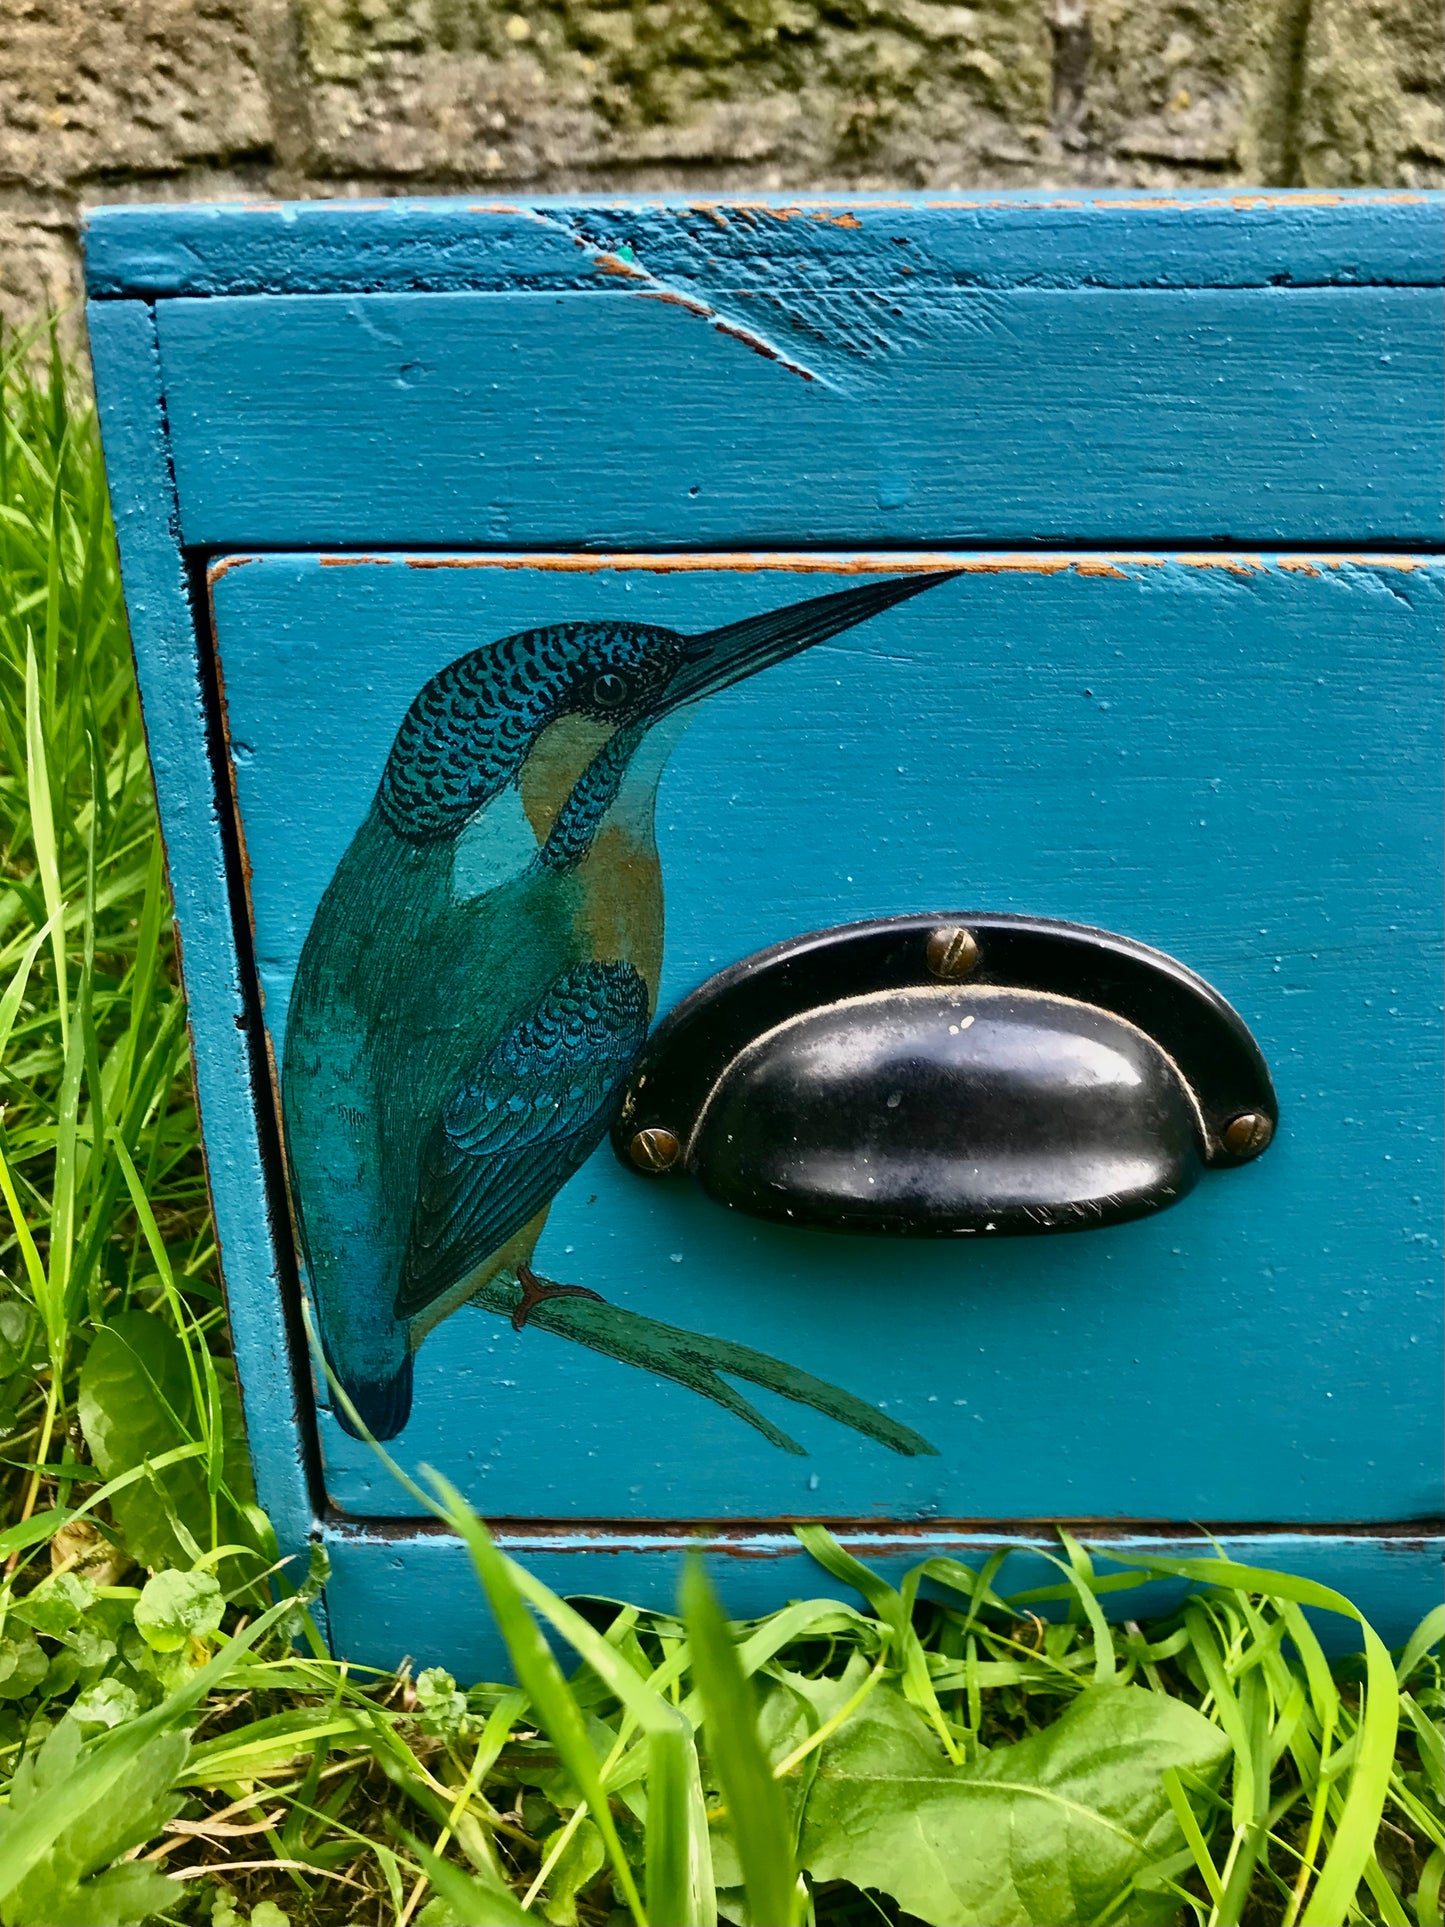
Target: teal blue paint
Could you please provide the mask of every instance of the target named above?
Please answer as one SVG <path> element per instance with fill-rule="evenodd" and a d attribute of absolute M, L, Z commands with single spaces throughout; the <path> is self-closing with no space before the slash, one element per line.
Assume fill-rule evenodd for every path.
<path fill-rule="evenodd" d="M 118 206 L 91 210 L 84 218 L 87 285 L 92 297 L 595 287 L 602 255 L 621 257 L 696 293 L 718 287 L 858 285 L 901 282 L 900 265 L 947 285 L 1137 287 L 1440 285 L 1445 244 L 1439 193 L 1360 190 L 1329 195 L 1280 192 L 1253 197 L 1190 189 L 1150 197 L 1135 190 L 1090 190 L 1062 196 L 1048 191 L 751 197 L 745 211 L 715 199 L 546 197 L 478 206 L 470 199 L 306 202 L 288 206 Z"/>
<path fill-rule="evenodd" d="M 1445 436 L 1439 373 L 1440 291 L 1414 287 L 1195 290 L 901 287 L 881 307 L 870 293 L 798 294 L 755 307 L 727 296 L 703 314 L 629 284 L 595 292 L 249 297 L 161 302 L 158 322 L 185 537 L 194 546 L 556 546 L 599 549 L 1023 543 L 1293 543 L 1440 544 Z"/>
<path fill-rule="evenodd" d="M 508 1316 L 514 1331 L 555 1323 L 563 1300 L 579 1344 L 651 1373 L 680 1345 L 675 1381 L 717 1401 L 795 1456 L 801 1448 L 756 1413 L 720 1375 L 751 1377 L 911 1456 L 933 1451 L 925 1440 L 774 1360 L 743 1357 L 699 1333 L 637 1328 L 589 1286 L 535 1274 L 531 1262 L 546 1210 L 611 1129 L 653 1015 L 663 934 L 663 885 L 654 833 L 657 787 L 677 720 L 716 695 L 946 583 L 946 575 L 915 573 L 869 580 L 689 631 L 612 616 L 527 627 L 474 645 L 423 679 L 400 718 L 371 801 L 314 911 L 289 995 L 282 1056 L 282 1110 L 292 1202 L 324 1354 L 340 1390 L 334 1416 L 355 1439 L 393 1440 L 410 1423 L 415 1354 L 433 1325 L 465 1305 Z M 465 861 L 461 893 L 455 884 L 468 833 L 511 798 L 516 799 L 500 848 L 514 857 L 520 831 L 531 832 L 531 850 L 482 887 Z M 344 725 L 332 749 L 346 755 Z"/>
<path fill-rule="evenodd" d="M 283 1288 L 257 1126 L 258 1107 L 265 1103 L 244 1032 L 248 1017 L 228 890 L 215 771 L 208 753 L 206 699 L 192 604 L 175 530 L 176 516 L 152 312 L 142 303 L 126 301 L 89 310 L 88 325 L 105 454 L 150 754 L 166 845 L 178 936 L 183 947 L 194 1068 L 219 1243 L 229 1287 L 228 1304 L 261 1500 L 289 1557 L 304 1549 L 313 1526 L 315 1503 L 306 1464 L 305 1427 L 283 1314 Z"/>
<path fill-rule="evenodd" d="M 393 1536 L 347 1532 L 326 1505 L 371 1519 L 403 1510 L 395 1487 L 322 1406 L 320 1457 L 283 1307 L 293 1266 L 255 978 L 278 1044 L 297 958 L 322 890 L 364 815 L 399 716 L 424 677 L 472 646 L 531 623 L 610 613 L 698 629 L 836 585 L 788 573 L 539 570 L 518 549 L 866 550 L 888 574 L 906 547 L 1070 549 L 1035 573 L 971 574 L 706 704 L 664 775 L 657 823 L 669 901 L 662 1004 L 752 948 L 823 925 L 893 911 L 991 909 L 1080 918 L 1156 943 L 1213 980 L 1252 1024 L 1280 1087 L 1282 1133 L 1258 1165 L 1215 1175 L 1158 1221 L 1085 1237 L 952 1252 L 789 1235 L 722 1214 L 683 1184 L 645 1187 L 600 1153 L 561 1195 L 537 1252 L 553 1272 L 670 1321 L 741 1338 L 861 1388 L 941 1444 L 941 1458 L 905 1460 L 762 1394 L 813 1455 L 790 1460 L 690 1394 L 537 1330 L 459 1311 L 418 1355 L 417 1409 L 397 1448 L 450 1469 L 493 1517 L 561 1522 L 509 1540 L 554 1586 L 672 1602 L 677 1537 L 612 1522 L 822 1516 L 868 1522 L 862 1548 L 895 1572 L 928 1550 L 1026 1542 L 1037 1517 L 1215 1520 L 1234 1551 L 1342 1585 L 1396 1638 L 1436 1595 L 1439 1546 L 1389 1524 L 1437 1514 L 1438 679 L 1440 547 L 1441 197 L 1172 197 L 1090 195 L 1067 207 L 1031 195 L 809 203 L 802 214 L 608 202 L 100 210 L 88 223 L 92 347 L 132 625 L 182 936 L 217 1225 L 260 1489 L 288 1549 L 319 1530 L 337 1559 L 330 1601 L 338 1649 L 384 1661 L 405 1648 L 495 1674 L 460 1550 L 399 1521 Z M 189 590 L 217 549 L 404 550 L 511 551 L 518 568 L 453 570 L 272 555 L 220 575 L 214 598 L 256 929 L 248 931 L 204 622 Z M 721 1564 L 729 1603 L 747 1613 L 825 1585 L 779 1529 L 740 1525 Z M 507 857 L 507 837 L 463 846 L 452 887 L 481 889 Z M 1154 566 L 1082 553 L 1101 546 L 1214 552 Z M 1332 550 L 1355 561 L 1240 560 L 1227 546 Z M 1409 569 L 1362 551 L 1415 549 Z"/>
<path fill-rule="evenodd" d="M 1159 946 L 1205 974 L 1246 1017 L 1273 1068 L 1284 1120 L 1277 1145 L 1253 1168 L 1213 1176 L 1159 1220 L 1069 1239 L 923 1247 L 791 1232 L 722 1213 L 687 1185 L 642 1185 L 602 1149 L 562 1194 L 536 1253 L 542 1273 L 587 1284 L 654 1318 L 739 1339 L 873 1396 L 940 1447 L 940 1459 L 896 1460 L 764 1398 L 814 1456 L 791 1462 L 678 1389 L 465 1308 L 417 1356 L 417 1410 L 397 1449 L 408 1463 L 441 1466 L 496 1516 L 593 1517 L 1042 1517 L 1402 1519 L 1432 1512 L 1442 1451 L 1432 1362 L 1438 1353 L 1437 1249 L 1425 1201 L 1438 1193 L 1439 567 L 1115 564 L 1096 575 L 1040 558 L 1036 572 L 969 573 L 709 702 L 671 758 L 657 817 L 668 904 L 662 1009 L 738 955 L 823 924 L 924 908 L 1009 910 L 1096 923 Z M 278 1051 L 299 935 L 369 799 L 415 682 L 477 639 L 534 623 L 616 615 L 700 630 L 839 580 L 786 574 L 409 567 L 403 557 L 339 568 L 276 555 L 226 570 L 213 591 L 247 844 L 268 1022 Z M 405 1509 L 385 1472 L 325 1420 L 328 1491 L 349 1512 Z M 333 637 L 346 638 L 334 675 L 316 669 Z M 293 777 L 324 760 L 331 776 L 320 790 Z"/>
<path fill-rule="evenodd" d="M 390 1667 L 406 1654 L 418 1658 L 418 1602 L 426 1601 L 427 1657 L 467 1681 L 511 1678 L 511 1664 L 488 1616 L 478 1606 L 475 1576 L 464 1546 L 444 1535 L 400 1541 L 331 1527 L 325 1539 L 333 1564 L 333 1614 L 338 1648 L 362 1663 Z M 1330 1585 L 1355 1602 L 1390 1644 L 1400 1646 L 1441 1597 L 1441 1540 L 1352 1534 L 1316 1536 L 1280 1531 L 1253 1535 L 1222 1527 L 1218 1538 L 1226 1557 Z M 675 1541 L 624 1531 L 606 1542 L 504 1534 L 507 1549 L 552 1589 L 635 1603 L 660 1611 L 675 1611 L 680 1563 Z M 789 1600 L 837 1596 L 838 1585 L 786 1532 L 756 1532 L 702 1543 L 708 1567 L 731 1617 L 758 1617 Z M 1059 1584 L 1059 1570 L 1040 1555 L 1048 1539 L 1025 1530 L 1017 1537 L 965 1526 L 902 1538 L 869 1528 L 840 1531 L 850 1550 L 897 1586 L 907 1569 L 935 1555 L 960 1558 L 977 1570 L 995 1549 L 1012 1548 L 995 1582 L 1004 1593 Z M 1103 1574 L 1138 1557 L 1201 1558 L 1213 1550 L 1201 1537 L 1080 1527 Z M 1186 1587 L 1163 1581 L 1101 1597 L 1110 1620 L 1146 1619 L 1174 1608 Z M 1359 1628 L 1341 1616 L 1308 1613 L 1328 1651 L 1343 1653 L 1360 1650 Z M 947 1597 L 925 1582 L 924 1593 Z"/>

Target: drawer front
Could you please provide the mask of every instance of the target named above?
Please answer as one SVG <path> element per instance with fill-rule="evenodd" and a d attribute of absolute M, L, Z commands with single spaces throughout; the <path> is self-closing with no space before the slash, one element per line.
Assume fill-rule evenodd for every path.
<path fill-rule="evenodd" d="M 557 1185 L 533 1253 L 536 1271 L 667 1326 L 748 1347 L 845 1390 L 935 1449 L 904 1454 L 829 1412 L 732 1379 L 770 1432 L 682 1383 L 467 1302 L 420 1338 L 409 1417 L 390 1449 L 456 1478 L 490 1517 L 522 1520 L 1199 1518 L 1309 1523 L 1406 1519 L 1432 1510 L 1440 1441 L 1433 1363 L 1439 1323 L 1432 1201 L 1439 1191 L 1439 562 L 1395 555 L 341 554 L 250 552 L 211 564 L 211 603 L 267 1038 L 286 1101 L 302 1221 L 349 1226 L 356 1324 L 395 1313 L 398 1261 L 368 1215 L 364 1117 L 329 1139 L 293 1093 L 291 1062 L 317 1056 L 325 951 L 353 940 L 317 912 L 349 861 L 351 926 L 428 929 L 412 871 L 362 865 L 364 828 L 408 708 L 432 677 L 485 645 L 520 632 L 644 624 L 690 637 L 838 590 L 950 569 L 956 574 L 696 703 L 687 732 L 668 744 L 681 711 L 638 737 L 633 804 L 658 770 L 655 876 L 640 844 L 578 910 L 609 957 L 633 957 L 660 1011 L 757 948 L 850 920 L 911 913 L 1010 912 L 1093 924 L 1163 949 L 1208 979 L 1241 1013 L 1267 1057 L 1280 1098 L 1280 1134 L 1257 1164 L 1215 1173 L 1160 1217 L 1074 1236 L 922 1243 L 798 1230 L 723 1211 L 686 1180 L 646 1183 L 602 1146 Z M 468 1000 L 497 1009 L 542 967 L 540 925 L 521 920 L 471 966 L 418 941 L 407 966 L 419 986 L 434 982 L 440 1027 Z M 519 806 L 447 842 L 446 889 L 469 902 L 501 887 L 535 856 L 538 805 Z M 408 1510 L 371 1451 L 340 1426 L 318 1387 L 326 1495 L 341 1511 L 375 1518 Z M 549 765 L 553 811 L 579 768 L 575 741 Z M 476 1144 L 493 1128 L 457 1098 L 445 1116 Z M 459 1178 L 441 1218 L 486 1212 Z"/>

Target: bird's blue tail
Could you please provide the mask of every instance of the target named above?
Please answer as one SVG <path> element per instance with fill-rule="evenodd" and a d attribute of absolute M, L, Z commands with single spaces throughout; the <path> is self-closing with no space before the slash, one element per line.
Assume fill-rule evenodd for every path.
<path fill-rule="evenodd" d="M 343 1386 L 362 1423 L 376 1440 L 383 1441 L 396 1437 L 405 1427 L 411 1411 L 413 1391 L 413 1355 L 408 1351 L 399 1366 L 392 1373 L 376 1378 L 347 1378 L 338 1369 L 327 1348 L 328 1362 L 339 1383 Z M 344 1430 L 352 1437 L 362 1437 L 339 1399 L 333 1402 L 334 1415 Z"/>

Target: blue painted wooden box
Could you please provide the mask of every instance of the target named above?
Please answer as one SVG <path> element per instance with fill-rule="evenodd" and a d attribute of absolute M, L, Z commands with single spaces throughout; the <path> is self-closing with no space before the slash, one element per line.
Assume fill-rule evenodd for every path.
<path fill-rule="evenodd" d="M 1439 657 L 1441 604 L 1441 203 L 1422 193 L 413 203 L 101 209 L 88 220 L 89 327 L 129 610 L 184 951 L 201 1115 L 260 1496 L 289 1547 L 319 1534 L 334 1561 L 326 1607 L 337 1651 L 387 1664 L 412 1651 L 474 1677 L 500 1666 L 459 1546 L 421 1518 L 308 1361 L 299 1308 L 310 1290 L 338 1379 L 402 1464 L 441 1468 L 555 1588 L 671 1603 L 679 1546 L 701 1536 L 740 1616 L 820 1587 L 787 1526 L 816 1517 L 884 1566 L 1014 1547 L 1000 1584 L 1025 1585 L 1055 1519 L 1101 1547 L 1176 1550 L 1206 1525 L 1238 1555 L 1328 1578 L 1398 1637 L 1436 1597 L 1439 1532 Z M 809 931 L 897 915 L 988 933 L 1010 916 L 1071 920 L 1156 947 L 1208 980 L 1249 1025 L 1275 1080 L 1281 1122 L 1266 1156 L 1206 1175 L 1176 1209 L 1072 1237 L 853 1238 L 723 1209 L 687 1180 L 645 1181 L 604 1140 L 648 1023 L 728 965 Z M 603 1296 L 546 1300 L 515 1329 L 532 1272 Z M 846 621 L 817 615 L 817 598 L 851 592 Z M 734 1345 L 778 1367 L 739 1379 Z"/>

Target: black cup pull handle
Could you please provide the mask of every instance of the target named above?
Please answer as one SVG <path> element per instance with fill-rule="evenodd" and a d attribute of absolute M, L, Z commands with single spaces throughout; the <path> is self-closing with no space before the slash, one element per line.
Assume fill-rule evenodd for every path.
<path fill-rule="evenodd" d="M 1267 1066 L 1245 1023 L 1211 986 L 1169 956 L 1124 938 L 1065 922 L 984 914 L 897 918 L 836 928 L 761 951 L 714 977 L 661 1021 L 632 1073 L 612 1136 L 628 1168 L 653 1177 L 686 1171 L 718 1202 L 763 1218 L 814 1228 L 920 1237 L 1039 1233 L 1092 1228 L 1148 1215 L 1182 1198 L 1207 1167 L 1236 1167 L 1260 1155 L 1274 1136 L 1279 1113 Z"/>

